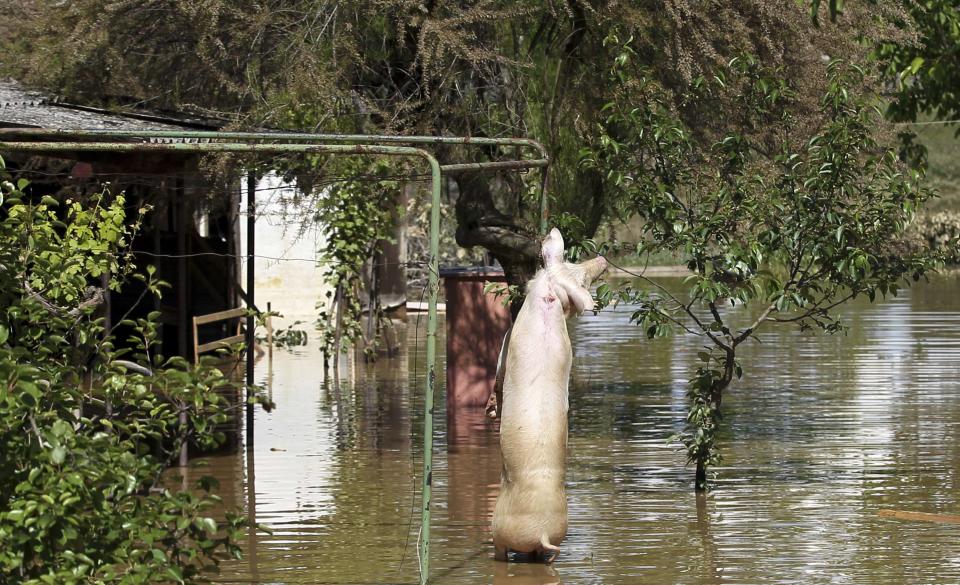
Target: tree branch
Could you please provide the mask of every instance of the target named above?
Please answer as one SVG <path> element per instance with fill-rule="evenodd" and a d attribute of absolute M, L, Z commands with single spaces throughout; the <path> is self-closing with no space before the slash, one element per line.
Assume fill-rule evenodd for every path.
<path fill-rule="evenodd" d="M 72 309 L 65 309 L 56 305 L 47 299 L 40 293 L 34 290 L 29 283 L 28 279 L 24 278 L 23 283 L 24 289 L 27 293 L 27 297 L 37 301 L 49 312 L 60 317 L 78 318 L 84 310 L 98 305 L 102 303 L 104 299 L 104 290 L 100 288 L 91 286 L 87 288 L 85 292 L 86 296 L 82 302 Z"/>
<path fill-rule="evenodd" d="M 540 244 L 536 239 L 522 233 L 517 229 L 505 226 L 485 225 L 477 225 L 472 227 L 458 226 L 456 234 L 457 243 L 463 247 L 482 246 L 486 248 L 496 255 L 502 255 L 519 256 L 530 259 L 539 258 Z"/>
<path fill-rule="evenodd" d="M 678 307 L 682 309 L 700 328 L 702 332 L 699 333 L 692 330 L 677 320 L 672 318 L 664 313 L 660 313 L 668 318 L 690 333 L 699 336 L 706 336 L 712 340 L 716 345 L 726 351 L 730 351 L 730 347 L 712 333 L 702 322 L 692 310 L 690 305 L 686 305 L 682 303 L 668 290 L 663 286 L 642 274 L 636 273 L 614 264 L 607 261 L 610 265 L 624 272 L 642 280 L 656 288 Z"/>
<path fill-rule="evenodd" d="M 737 337 L 733 339 L 733 346 L 735 347 L 744 341 L 766 320 L 769 315 L 776 307 L 776 303 L 771 303 L 755 321 L 752 325 L 742 331 Z"/>
<path fill-rule="evenodd" d="M 800 321 L 804 319 L 812 317 L 814 315 L 824 315 L 832 309 L 840 305 L 853 298 L 856 294 L 852 292 L 839 300 L 825 307 L 820 307 L 825 298 L 820 301 L 802 314 L 794 317 L 786 318 L 770 318 L 767 320 L 784 323 Z"/>

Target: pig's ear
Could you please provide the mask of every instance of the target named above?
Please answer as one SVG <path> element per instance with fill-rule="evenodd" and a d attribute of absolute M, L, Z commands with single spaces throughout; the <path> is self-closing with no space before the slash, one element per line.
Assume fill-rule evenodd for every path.
<path fill-rule="evenodd" d="M 544 261 L 544 265 L 548 267 L 552 265 L 563 261 L 564 245 L 562 236 L 557 228 L 553 228 L 542 243 L 542 254 Z"/>

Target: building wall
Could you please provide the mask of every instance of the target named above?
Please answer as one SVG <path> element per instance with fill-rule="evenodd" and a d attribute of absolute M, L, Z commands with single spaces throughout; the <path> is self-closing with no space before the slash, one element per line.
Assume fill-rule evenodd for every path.
<path fill-rule="evenodd" d="M 324 245 L 321 231 L 314 225 L 304 228 L 302 216 L 304 209 L 295 205 L 293 201 L 298 192 L 296 186 L 271 173 L 258 180 L 255 195 L 257 213 L 255 239 L 255 299 L 257 307 L 265 311 L 269 301 L 273 310 L 282 314 L 283 318 L 274 318 L 274 328 L 284 327 L 298 320 L 305 322 L 301 328 L 311 333 L 318 312 L 317 303 L 326 300 L 325 293 L 330 289 L 323 281 L 323 269 L 318 265 L 319 251 Z M 247 220 L 247 202 L 246 181 L 242 181 L 240 211 L 241 268 L 240 275 L 241 287 L 246 288 Z"/>

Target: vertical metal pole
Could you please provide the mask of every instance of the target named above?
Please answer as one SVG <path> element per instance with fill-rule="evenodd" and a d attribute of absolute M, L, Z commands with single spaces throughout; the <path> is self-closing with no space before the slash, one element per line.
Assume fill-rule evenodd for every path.
<path fill-rule="evenodd" d="M 441 192 L 441 172 L 437 160 L 428 155 L 432 177 L 432 191 L 430 225 L 430 249 L 428 284 L 427 366 L 424 408 L 423 463 L 422 512 L 420 553 L 420 583 L 427 584 L 429 577 L 429 566 L 432 472 L 432 446 L 434 399 L 436 378 L 436 351 L 437 305 L 439 286 L 439 239 Z"/>
<path fill-rule="evenodd" d="M 187 259 L 189 255 L 187 230 L 192 228 L 192 217 L 188 212 L 184 179 L 178 176 L 175 180 L 174 190 L 176 198 L 177 268 L 177 313 L 178 353 L 182 356 L 187 356 L 188 338 L 188 322 L 192 313 L 190 289 L 188 281 L 189 275 Z M 181 444 L 178 462 L 180 467 L 185 468 L 188 464 L 188 443 L 185 439 Z M 186 428 L 189 423 L 185 404 L 179 415 L 180 432 L 186 437 Z"/>
<path fill-rule="evenodd" d="M 180 467 L 187 467 L 189 460 L 189 446 L 188 442 L 185 438 L 181 444 L 178 463 Z M 178 418 L 181 429 L 180 432 L 186 435 L 186 428 L 189 423 L 188 417 L 185 408 L 181 411 Z"/>
<path fill-rule="evenodd" d="M 176 199 L 175 226 L 176 231 L 177 267 L 177 351 L 180 356 L 187 356 L 188 341 L 187 324 L 192 313 L 189 283 L 189 270 L 187 259 L 189 252 L 188 247 L 187 230 L 191 228 L 192 218 L 188 212 L 184 182 L 184 178 L 176 177 L 174 184 L 174 191 Z"/>
<path fill-rule="evenodd" d="M 259 529 L 257 525 L 255 485 L 255 459 L 253 449 L 248 449 L 246 453 L 246 462 L 247 476 L 246 480 L 247 500 L 247 509 L 248 531 L 247 546 L 244 552 L 247 559 L 252 582 L 259 583 L 260 579 L 258 561 L 257 533 Z"/>
<path fill-rule="evenodd" d="M 249 311 L 255 310 L 255 217 L 255 201 L 256 177 L 252 170 L 247 177 L 247 306 Z M 247 449 L 252 448 L 254 441 L 254 410 L 251 402 L 254 379 L 255 337 L 255 318 L 252 312 L 247 316 L 246 331 L 246 382 L 247 386 L 245 411 L 246 415 L 245 427 Z"/>

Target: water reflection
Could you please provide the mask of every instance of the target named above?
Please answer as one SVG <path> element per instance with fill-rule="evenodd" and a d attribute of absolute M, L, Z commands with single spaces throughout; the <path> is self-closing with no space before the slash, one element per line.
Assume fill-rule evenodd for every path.
<path fill-rule="evenodd" d="M 562 581 L 556 568 L 550 565 L 545 565 L 541 563 L 494 563 L 493 585 L 560 585 Z"/>
<path fill-rule="evenodd" d="M 960 514 L 960 302 L 957 276 L 946 276 L 880 304 L 853 304 L 842 309 L 851 331 L 845 336 L 809 335 L 790 328 L 769 329 L 742 355 L 746 376 L 725 398 L 724 467 L 719 468 L 715 492 L 696 497 L 682 454 L 665 438 L 683 426 L 685 384 L 701 344 L 686 335 L 649 343 L 638 329 L 626 324 L 623 310 L 586 317 L 570 325 L 575 352 L 567 478 L 571 528 L 555 566 L 494 563 L 488 525 L 499 485 L 500 464 L 496 430 L 479 409 L 448 423 L 439 419 L 435 447 L 432 575 L 437 583 L 768 583 L 960 583 L 960 525 L 901 521 L 876 514 L 881 508 Z M 274 354 L 272 373 L 264 361 L 257 373 L 262 381 L 273 375 L 274 413 L 257 412 L 255 448 L 247 452 L 210 459 L 210 469 L 221 481 L 226 506 L 239 508 L 273 529 L 273 535 L 250 533 L 244 560 L 224 565 L 220 583 L 416 583 L 417 577 L 421 413 L 424 366 L 423 328 L 410 323 L 401 355 L 356 369 L 356 381 L 338 399 L 324 382 L 320 357 L 308 348 Z"/>

